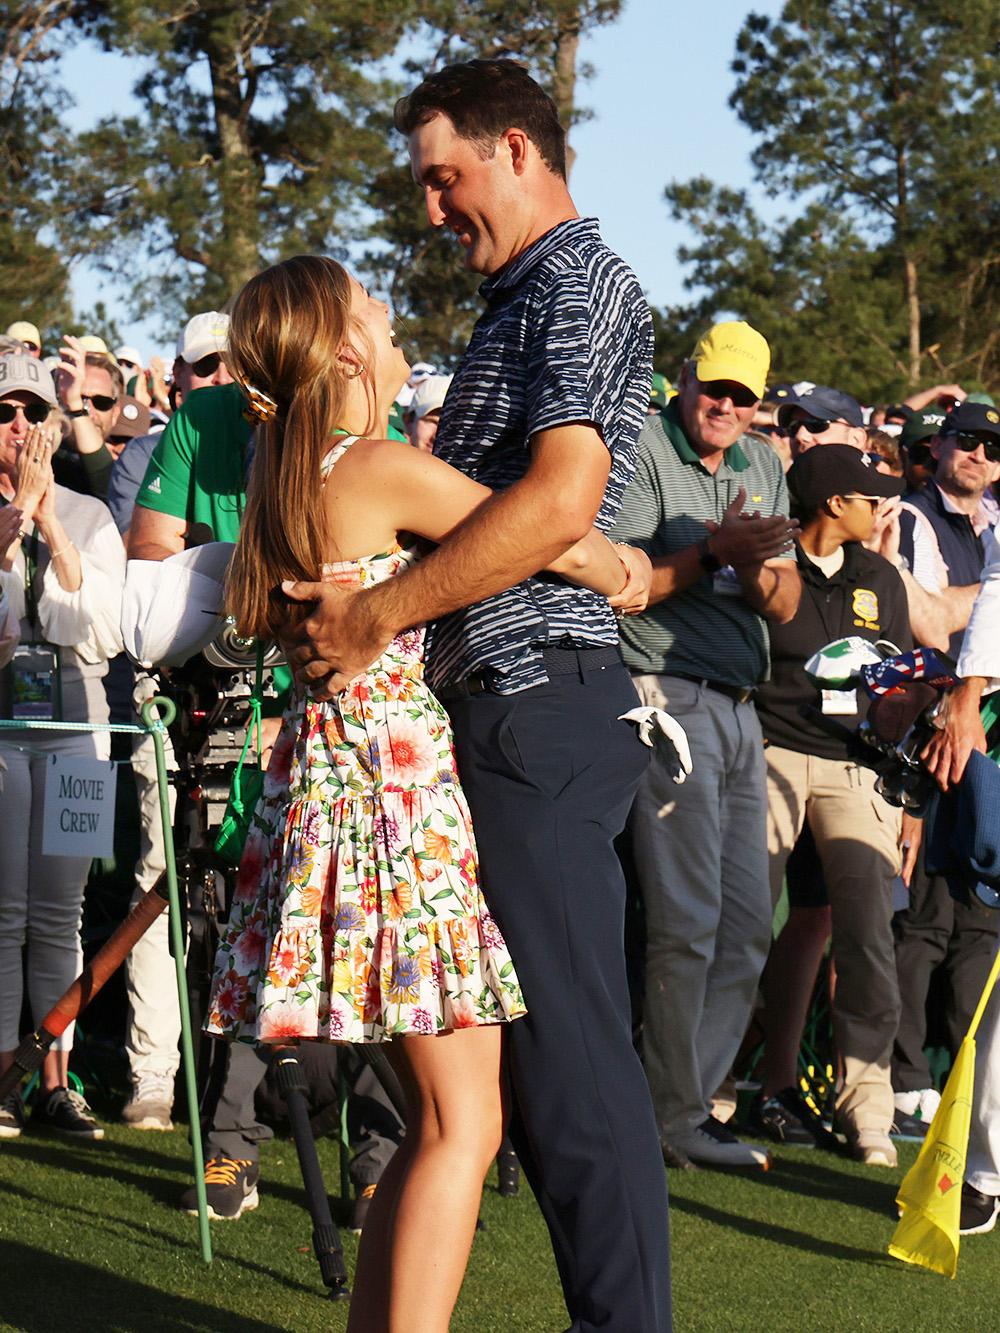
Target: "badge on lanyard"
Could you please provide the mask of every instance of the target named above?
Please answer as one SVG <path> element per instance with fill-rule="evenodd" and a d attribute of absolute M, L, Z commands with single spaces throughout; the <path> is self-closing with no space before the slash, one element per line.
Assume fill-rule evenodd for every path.
<path fill-rule="evenodd" d="M 11 661 L 3 672 L 2 714 L 11 719 L 38 720 L 61 720 L 61 697 L 58 648 L 44 643 L 27 642 L 18 646 Z"/>

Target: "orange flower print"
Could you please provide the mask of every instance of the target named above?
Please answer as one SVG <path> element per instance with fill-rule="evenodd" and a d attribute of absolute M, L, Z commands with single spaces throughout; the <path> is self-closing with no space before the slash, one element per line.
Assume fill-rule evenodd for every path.
<path fill-rule="evenodd" d="M 241 1019 L 241 1012 L 247 996 L 247 989 L 240 979 L 228 977 L 218 985 L 213 998 L 213 1008 L 217 1010 L 221 1020 L 221 1025 L 235 1023 Z"/>
<path fill-rule="evenodd" d="M 470 923 L 466 920 L 456 920 L 449 923 L 448 929 L 452 947 L 452 961 L 458 967 L 460 976 L 467 977 L 471 974 L 471 965 L 474 955 L 473 941 L 470 937 Z"/>
<path fill-rule="evenodd" d="M 293 943 L 286 941 L 278 946 L 272 953 L 267 981 L 273 986 L 294 988 L 310 965 L 308 955 L 303 958 L 299 950 Z"/>
<path fill-rule="evenodd" d="M 445 865 L 453 864 L 453 846 L 451 838 L 432 829 L 427 829 L 424 834 L 424 847 L 429 856 L 435 860 Z"/>
<path fill-rule="evenodd" d="M 346 736 L 343 719 L 337 714 L 325 721 L 324 730 L 325 739 L 329 747 L 333 748 L 345 742 Z"/>

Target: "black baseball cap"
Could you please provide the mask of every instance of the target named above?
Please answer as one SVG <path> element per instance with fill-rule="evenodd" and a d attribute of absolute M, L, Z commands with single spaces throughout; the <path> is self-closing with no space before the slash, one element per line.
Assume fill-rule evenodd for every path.
<path fill-rule="evenodd" d="M 812 417 L 828 421 L 842 420 L 852 427 L 861 427 L 865 424 L 862 409 L 856 400 L 847 394 L 827 386 L 801 383 L 793 387 L 788 396 L 783 398 L 777 410 L 776 418 L 778 426 L 786 426 L 793 409 L 799 407 Z"/>
<path fill-rule="evenodd" d="M 810 449 L 799 456 L 788 471 L 786 480 L 791 498 L 800 509 L 806 511 L 815 510 L 833 496 L 863 495 L 884 498 L 901 495 L 907 487 L 904 479 L 878 471 L 876 457 L 848 445 L 831 444 Z"/>
<path fill-rule="evenodd" d="M 1000 438 L 1000 410 L 994 406 L 966 399 L 951 410 L 946 417 L 939 433 L 943 436 L 967 431 L 972 432 L 985 432 L 993 434 Z"/>

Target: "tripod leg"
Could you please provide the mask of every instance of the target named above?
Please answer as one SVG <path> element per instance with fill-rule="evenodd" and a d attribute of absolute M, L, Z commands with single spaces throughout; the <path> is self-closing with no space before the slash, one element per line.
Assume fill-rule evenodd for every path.
<path fill-rule="evenodd" d="M 300 1067 L 293 1047 L 281 1046 L 275 1052 L 274 1067 L 278 1088 L 286 1102 L 306 1192 L 307 1203 L 313 1223 L 313 1245 L 324 1284 L 330 1288 L 329 1297 L 342 1302 L 351 1298 L 340 1237 L 331 1217 L 328 1198 L 321 1173 L 305 1097 L 309 1087 Z"/>

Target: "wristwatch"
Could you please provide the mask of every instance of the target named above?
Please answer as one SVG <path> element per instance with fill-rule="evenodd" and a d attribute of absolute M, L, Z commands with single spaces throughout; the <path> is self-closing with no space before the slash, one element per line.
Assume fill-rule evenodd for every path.
<path fill-rule="evenodd" d="M 911 571 L 911 566 L 910 562 L 906 556 L 897 553 L 897 558 L 895 567 L 900 573 L 904 572 Z"/>
<path fill-rule="evenodd" d="M 709 539 L 706 537 L 696 544 L 698 555 L 699 563 L 704 571 L 711 574 L 718 572 L 722 567 L 722 562 L 711 551 L 709 547 Z"/>
<path fill-rule="evenodd" d="M 84 408 L 73 410 L 67 410 L 66 416 L 72 419 L 85 417 L 89 415 L 88 409 Z"/>

